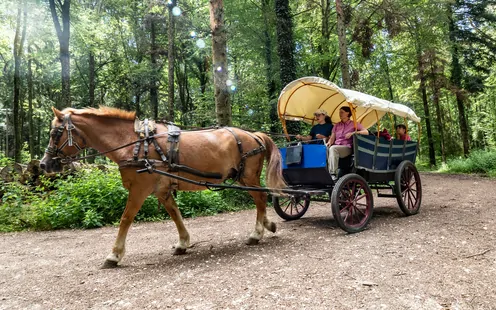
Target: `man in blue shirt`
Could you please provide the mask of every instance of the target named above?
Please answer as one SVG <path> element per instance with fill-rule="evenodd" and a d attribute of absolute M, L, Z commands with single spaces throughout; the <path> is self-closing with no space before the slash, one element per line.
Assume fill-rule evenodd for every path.
<path fill-rule="evenodd" d="M 311 143 L 320 144 L 324 144 L 324 139 L 328 139 L 331 135 L 333 126 L 329 116 L 328 116 L 326 111 L 322 109 L 318 109 L 314 114 L 315 118 L 316 118 L 317 124 L 313 126 L 308 136 L 296 135 L 296 139 L 303 141 L 311 141 Z"/>

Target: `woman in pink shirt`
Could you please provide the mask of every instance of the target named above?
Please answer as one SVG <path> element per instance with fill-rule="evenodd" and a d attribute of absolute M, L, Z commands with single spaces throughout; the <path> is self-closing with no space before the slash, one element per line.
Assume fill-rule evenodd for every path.
<path fill-rule="evenodd" d="M 337 173 L 339 158 L 343 158 L 352 154 L 353 134 L 358 134 L 367 135 L 370 133 L 360 123 L 356 123 L 357 127 L 355 132 L 354 122 L 350 118 L 352 114 L 350 107 L 345 106 L 340 108 L 339 113 L 341 121 L 334 125 L 331 136 L 327 144 L 329 148 L 328 163 L 329 172 L 333 180 L 337 181 Z"/>

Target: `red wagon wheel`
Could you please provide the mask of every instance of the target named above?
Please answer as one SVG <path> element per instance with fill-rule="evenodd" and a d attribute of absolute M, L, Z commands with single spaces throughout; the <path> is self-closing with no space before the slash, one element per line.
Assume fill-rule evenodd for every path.
<path fill-rule="evenodd" d="M 394 187 L 397 200 L 400 208 L 407 216 L 418 213 L 421 204 L 422 192 L 420 176 L 414 164 L 409 161 L 403 161 L 397 168 L 395 175 L 395 182 Z"/>
<path fill-rule="evenodd" d="M 280 196 L 282 197 L 273 196 L 273 205 L 276 212 L 280 217 L 284 219 L 289 221 L 298 219 L 302 217 L 306 212 L 310 204 L 310 197 L 308 196 L 303 197 L 299 196 Z"/>
<path fill-rule="evenodd" d="M 371 219 L 373 212 L 373 194 L 365 179 L 359 175 L 351 173 L 340 178 L 333 189 L 331 196 L 332 213 L 335 220 L 342 229 L 349 233 L 354 233 L 362 231 Z"/>

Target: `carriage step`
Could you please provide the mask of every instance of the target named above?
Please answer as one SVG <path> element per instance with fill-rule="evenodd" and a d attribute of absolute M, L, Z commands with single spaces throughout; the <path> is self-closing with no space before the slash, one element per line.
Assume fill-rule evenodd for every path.
<path fill-rule="evenodd" d="M 390 194 L 378 193 L 378 197 L 387 198 L 395 198 L 398 197 L 394 194 Z"/>

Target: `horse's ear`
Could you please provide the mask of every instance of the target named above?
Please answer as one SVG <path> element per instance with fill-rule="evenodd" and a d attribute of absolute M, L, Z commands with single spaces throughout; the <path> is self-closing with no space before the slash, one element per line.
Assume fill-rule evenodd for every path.
<path fill-rule="evenodd" d="M 54 114 L 59 120 L 63 120 L 64 115 L 63 114 L 63 113 L 54 107 L 52 105 L 52 110 Z"/>

